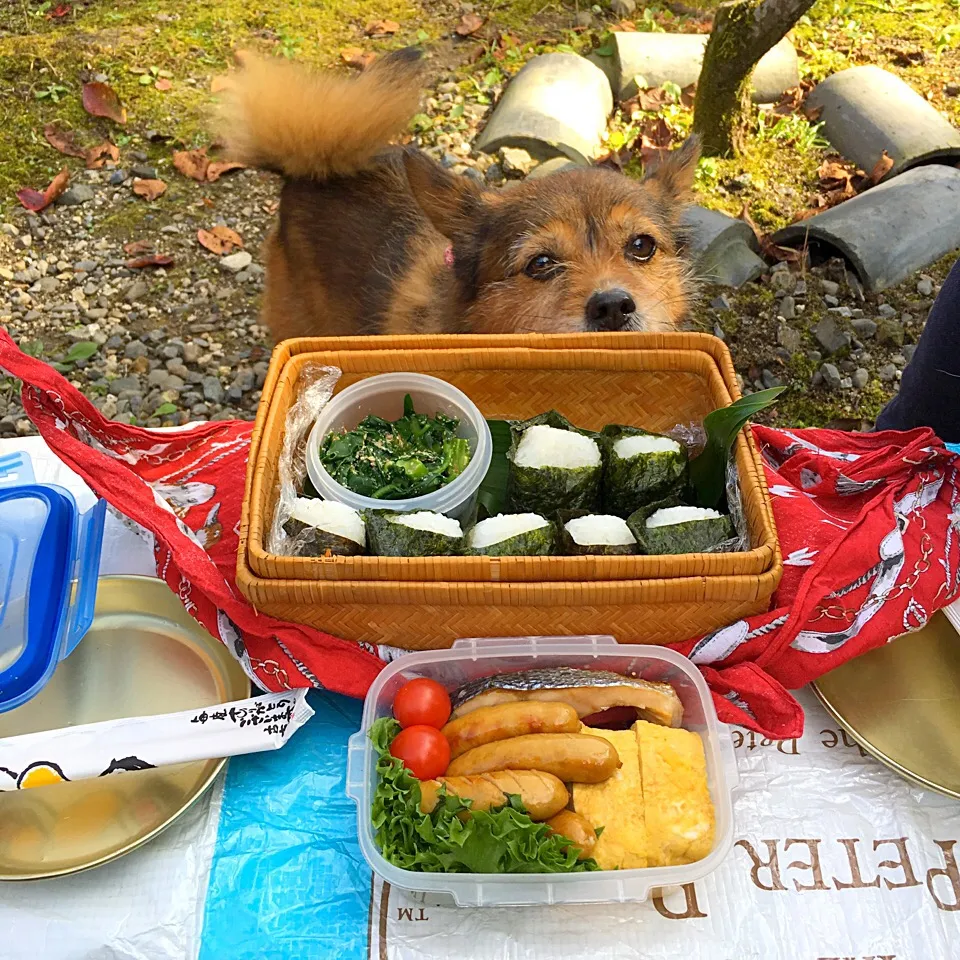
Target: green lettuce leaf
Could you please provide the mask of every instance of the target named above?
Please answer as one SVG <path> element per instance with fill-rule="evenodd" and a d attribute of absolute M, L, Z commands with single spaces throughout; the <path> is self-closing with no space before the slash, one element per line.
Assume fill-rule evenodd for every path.
<path fill-rule="evenodd" d="M 371 815 L 377 844 L 386 860 L 403 869 L 426 872 L 489 873 L 544 873 L 594 871 L 600 869 L 594 860 L 577 861 L 577 848 L 561 837 L 549 834 L 547 825 L 532 821 L 518 796 L 509 796 L 507 805 L 495 810 L 470 812 L 470 802 L 443 792 L 435 810 L 430 815 L 420 812 L 421 793 L 419 783 L 389 751 L 390 744 L 401 728 L 393 718 L 381 718 L 372 725 L 368 735 L 379 756 L 376 767 L 378 783 L 373 800 Z"/>

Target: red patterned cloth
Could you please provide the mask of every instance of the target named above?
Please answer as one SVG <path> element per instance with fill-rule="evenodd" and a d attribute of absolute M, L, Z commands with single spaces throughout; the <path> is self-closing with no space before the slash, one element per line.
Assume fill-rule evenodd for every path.
<path fill-rule="evenodd" d="M 734 623 L 705 637 L 673 645 L 699 665 L 712 690 L 721 720 L 744 725 L 776 739 L 801 735 L 803 712 L 786 688 L 798 688 L 854 656 L 924 625 L 932 613 L 960 594 L 958 457 L 950 453 L 930 430 L 862 434 L 755 427 L 753 431 L 763 453 L 786 569 L 771 612 Z M 253 680 L 267 691 L 315 685 L 353 696 L 362 696 L 390 653 L 258 614 L 235 588 L 235 565 L 251 423 L 219 422 L 166 431 L 137 428 L 104 419 L 90 402 L 47 365 L 20 352 L 6 333 L 0 331 L 0 366 L 24 381 L 23 406 L 52 450 L 118 511 L 154 533 L 158 573 L 180 597 L 187 611 L 230 648 Z"/>

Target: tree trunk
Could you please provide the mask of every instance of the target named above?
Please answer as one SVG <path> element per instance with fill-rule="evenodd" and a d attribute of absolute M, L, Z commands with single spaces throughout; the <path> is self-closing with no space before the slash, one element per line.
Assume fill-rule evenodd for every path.
<path fill-rule="evenodd" d="M 713 29 L 706 47 L 695 100 L 693 130 L 701 136 L 704 154 L 710 156 L 728 156 L 740 153 L 744 145 L 748 120 L 751 114 L 750 85 L 753 70 L 762 57 L 785 36 L 803 14 L 812 7 L 815 0 L 732 0 L 720 4 L 715 15 Z"/>

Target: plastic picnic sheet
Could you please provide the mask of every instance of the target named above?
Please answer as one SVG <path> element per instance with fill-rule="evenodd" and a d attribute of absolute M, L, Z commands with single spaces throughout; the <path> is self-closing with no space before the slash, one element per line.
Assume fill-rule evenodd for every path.
<path fill-rule="evenodd" d="M 314 691 L 308 698 L 317 715 L 281 751 L 231 760 L 224 785 L 156 841 L 111 865 L 67 879 L 0 885 L 0 957 L 19 960 L 300 960 L 304 958 L 431 960 L 463 955 L 480 960 L 562 960 L 589 956 L 602 960 L 829 960 L 948 960 L 960 956 L 959 802 L 916 788 L 865 755 L 805 690 L 798 694 L 808 716 L 802 739 L 776 742 L 733 727 L 741 784 L 735 796 L 735 847 L 716 874 L 646 904 L 465 910 L 381 886 L 360 856 L 356 838 L 356 807 L 344 795 L 347 739 L 359 726 L 360 702 Z M 138 535 L 118 522 L 109 532 L 105 569 L 120 573 Z"/>

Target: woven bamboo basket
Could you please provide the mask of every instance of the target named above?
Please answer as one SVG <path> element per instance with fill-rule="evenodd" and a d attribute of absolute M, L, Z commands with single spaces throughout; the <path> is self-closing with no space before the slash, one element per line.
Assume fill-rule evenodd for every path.
<path fill-rule="evenodd" d="M 767 608 L 783 569 L 760 459 L 747 432 L 737 438 L 736 457 L 752 549 L 740 553 L 673 556 L 569 557 L 294 558 L 267 554 L 264 544 L 277 497 L 277 463 L 287 412 L 296 395 L 300 372 L 310 362 L 336 366 L 344 372 L 337 389 L 378 373 L 404 370 L 431 374 L 458 386 L 491 418 L 525 418 L 555 407 L 580 426 L 594 430 L 614 421 L 660 430 L 700 419 L 711 410 L 730 403 L 738 394 L 731 358 L 722 341 L 700 334 L 575 334 L 311 339 L 288 341 L 276 347 L 266 379 L 251 445 L 237 569 L 239 588 L 261 611 L 356 640 L 415 649 L 443 648 L 462 636 L 608 633 L 633 642 L 660 643 L 681 640 Z"/>

